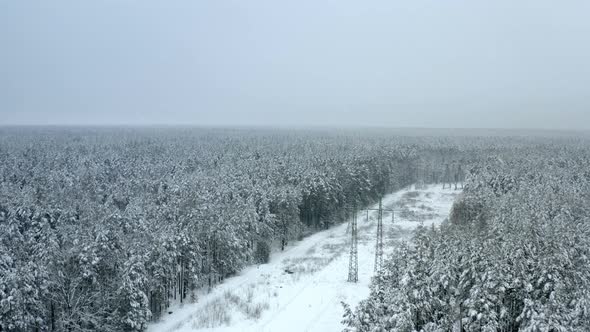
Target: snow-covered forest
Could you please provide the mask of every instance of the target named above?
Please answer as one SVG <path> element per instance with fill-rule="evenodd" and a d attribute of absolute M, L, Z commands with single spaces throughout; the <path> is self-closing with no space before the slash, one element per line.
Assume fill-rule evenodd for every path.
<path fill-rule="evenodd" d="M 352 213 L 377 202 L 382 196 L 414 183 L 465 183 L 465 191 L 455 203 L 449 220 L 440 227 L 419 228 L 411 242 L 395 249 L 371 287 L 371 296 L 356 308 L 347 308 L 345 322 L 351 331 L 471 331 L 558 331 L 588 329 L 588 288 L 590 157 L 587 141 L 581 138 L 502 137 L 401 135 L 381 130 L 280 130 L 171 128 L 51 128 L 3 128 L 0 132 L 0 331 L 144 331 L 150 322 L 159 321 L 172 303 L 199 302 L 199 291 L 211 289 L 248 266 L 267 263 L 272 252 L 284 249 L 289 243 L 347 220 Z"/>
<path fill-rule="evenodd" d="M 315 230 L 327 228 L 350 212 L 348 208 L 373 203 L 381 194 L 414 182 L 421 172 L 429 177 L 440 177 L 441 168 L 432 166 L 470 155 L 469 148 L 452 139 L 402 138 L 356 132 L 290 132 L 235 130 L 92 129 L 2 129 L 0 138 L 0 329 L 21 331 L 38 330 L 73 331 L 142 331 L 148 322 L 159 318 L 172 300 L 187 301 L 192 290 L 212 286 L 248 265 L 266 261 L 272 246 L 280 247 Z"/>
<path fill-rule="evenodd" d="M 371 286 L 371 295 L 356 308 L 347 307 L 345 322 L 349 327 L 348 331 L 590 331 L 590 151 L 587 142 L 572 140 L 553 144 L 540 143 L 514 149 L 501 148 L 471 165 L 463 194 L 455 201 L 449 220 L 437 228 L 418 228 L 411 243 L 400 246 L 390 257 L 384 269 Z"/>

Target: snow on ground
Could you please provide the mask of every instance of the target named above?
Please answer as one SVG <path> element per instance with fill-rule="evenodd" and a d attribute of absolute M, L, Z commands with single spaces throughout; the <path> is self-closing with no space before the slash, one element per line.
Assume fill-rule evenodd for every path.
<path fill-rule="evenodd" d="M 343 312 L 341 300 L 353 306 L 369 295 L 369 286 L 374 268 L 376 221 L 377 211 L 370 211 L 368 222 L 366 212 L 358 212 L 358 235 L 359 283 L 347 283 L 350 241 L 347 222 L 310 236 L 298 242 L 293 243 L 284 251 L 273 254 L 269 263 L 248 268 L 217 286 L 208 294 L 200 296 L 197 302 L 171 308 L 172 313 L 149 327 L 148 332 L 239 331 L 299 332 L 304 331 L 341 331 L 344 327 L 341 323 Z M 443 189 L 441 185 L 433 185 L 420 189 L 411 187 L 386 196 L 383 200 L 384 209 L 392 209 L 396 211 L 393 225 L 390 213 L 384 213 L 384 241 L 388 252 L 396 242 L 409 239 L 411 231 L 421 223 L 427 225 L 440 223 L 447 217 L 454 199 L 460 191 Z"/>

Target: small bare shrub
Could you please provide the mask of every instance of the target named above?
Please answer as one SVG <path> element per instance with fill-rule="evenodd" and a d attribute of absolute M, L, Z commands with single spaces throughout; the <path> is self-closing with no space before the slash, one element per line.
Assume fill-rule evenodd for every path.
<path fill-rule="evenodd" d="M 260 318 L 263 311 L 269 309 L 270 306 L 268 302 L 262 302 L 264 303 L 259 303 L 251 305 L 246 305 L 246 307 L 244 311 L 245 314 L 248 319 L 258 320 Z"/>
<path fill-rule="evenodd" d="M 197 329 L 204 328 L 213 328 L 218 327 L 222 325 L 229 325 L 231 321 L 231 317 L 228 311 L 228 307 L 227 303 L 220 298 L 217 298 L 208 303 L 207 305 L 194 316 L 193 324 L 193 328 Z"/>

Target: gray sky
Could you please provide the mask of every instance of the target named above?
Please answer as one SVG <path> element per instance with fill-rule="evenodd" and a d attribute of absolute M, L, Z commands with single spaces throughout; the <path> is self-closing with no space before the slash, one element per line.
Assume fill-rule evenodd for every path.
<path fill-rule="evenodd" d="M 249 1 L 200 0 L 180 1 L 117 0 L 84 0 L 58 1 L 0 0 L 0 124 L 147 124 L 329 126 L 559 128 L 590 129 L 590 1 L 501 0 L 487 1 L 416 0 L 350 1 L 345 0 Z"/>

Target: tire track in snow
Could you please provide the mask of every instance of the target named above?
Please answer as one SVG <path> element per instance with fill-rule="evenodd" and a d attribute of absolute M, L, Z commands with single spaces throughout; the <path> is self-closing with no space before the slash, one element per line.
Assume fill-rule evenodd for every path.
<path fill-rule="evenodd" d="M 299 298 L 308 287 L 313 284 L 316 284 L 313 279 L 309 278 L 307 282 L 304 283 L 302 287 L 298 288 L 294 296 L 290 297 L 288 301 L 280 307 L 277 311 L 272 313 L 273 315 L 263 323 L 261 327 L 261 331 L 265 331 L 269 324 L 275 321 L 279 315 L 283 313 L 297 298 Z M 319 270 L 310 274 L 318 274 L 324 271 L 330 264 L 335 263 L 332 261 L 331 263 L 323 267 Z M 321 243 L 325 241 L 325 239 L 319 240 L 310 247 L 308 248 L 313 248 L 317 247 Z M 336 230 L 338 229 L 334 229 L 331 233 L 337 233 Z M 345 235 L 345 243 L 347 243 Z M 339 252 L 338 256 L 342 255 Z M 345 248 L 348 246 L 342 246 Z"/>

